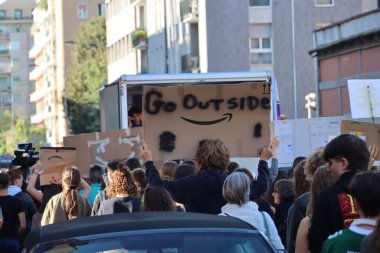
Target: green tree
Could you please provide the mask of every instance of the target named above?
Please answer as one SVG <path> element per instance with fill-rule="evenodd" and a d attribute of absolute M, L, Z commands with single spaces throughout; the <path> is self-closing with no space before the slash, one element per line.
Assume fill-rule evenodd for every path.
<path fill-rule="evenodd" d="M 107 77 L 106 48 L 106 29 L 104 17 L 99 17 L 82 24 L 79 30 L 74 36 L 74 42 L 71 53 L 71 69 L 69 70 L 67 84 L 67 99 L 69 123 L 73 134 L 87 133 L 91 132 L 100 131 L 99 93 L 99 90 Z"/>
<path fill-rule="evenodd" d="M 19 143 L 28 143 L 30 142 L 34 144 L 32 145 L 38 149 L 43 145 L 46 144 L 46 135 L 45 137 L 46 129 L 33 125 L 27 125 L 23 119 L 16 119 L 14 123 L 13 129 L 11 126 L 7 129 L 2 130 L 0 134 L 0 155 L 8 152 L 13 153 Z"/>

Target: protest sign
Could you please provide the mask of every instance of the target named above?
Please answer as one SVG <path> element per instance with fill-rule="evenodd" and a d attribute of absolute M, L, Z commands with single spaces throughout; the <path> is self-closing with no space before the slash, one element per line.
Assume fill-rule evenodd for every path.
<path fill-rule="evenodd" d="M 229 149 L 231 156 L 238 157 L 257 157 L 261 150 L 270 140 L 270 84 L 262 82 L 250 82 L 248 83 L 224 84 L 196 85 L 169 87 L 161 87 L 143 86 L 143 111 L 145 140 L 152 150 L 154 160 L 190 159 L 194 158 L 199 142 L 204 139 L 221 139 Z"/>

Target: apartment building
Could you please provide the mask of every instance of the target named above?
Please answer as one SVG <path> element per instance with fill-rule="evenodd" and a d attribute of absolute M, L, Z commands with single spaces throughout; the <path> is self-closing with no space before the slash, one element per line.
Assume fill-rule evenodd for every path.
<path fill-rule="evenodd" d="M 80 26 L 80 24 L 87 21 L 93 17 L 99 16 L 104 14 L 105 10 L 104 0 L 40 0 L 38 3 L 39 7 L 33 11 L 33 23 L 32 33 L 34 40 L 34 46 L 29 52 L 29 57 L 33 62 L 33 68 L 29 76 L 34 88 L 30 95 L 31 108 L 32 112 L 31 119 L 31 123 L 44 126 L 47 130 L 46 136 L 47 142 L 53 146 L 58 146 L 62 144 L 63 137 L 70 133 L 68 125 L 65 96 L 67 74 L 70 66 L 70 43 L 89 43 L 87 42 L 77 42 L 73 41 L 73 36 Z"/>
<path fill-rule="evenodd" d="M 210 0 L 106 0 L 107 10 L 107 35 L 108 81 L 112 82 L 124 74 L 154 73 L 206 72 L 261 70 L 273 71 L 277 81 L 281 110 L 288 118 L 304 118 L 307 114 L 305 107 L 305 95 L 316 91 L 314 66 L 315 62 L 308 52 L 313 48 L 313 30 L 378 7 L 378 0 Z"/>
<path fill-rule="evenodd" d="M 17 117 L 29 121 L 30 112 L 29 109 L 29 77 L 28 79 L 29 67 L 28 52 L 32 44 L 32 39 L 30 33 L 30 29 L 33 23 L 32 12 L 36 5 L 35 1 L 23 0 L 8 0 L 0 4 L 0 119 L 5 110 L 9 110 L 15 119 Z"/>
<path fill-rule="evenodd" d="M 350 99 L 348 87 L 348 80 L 353 79 L 380 79 L 380 9 L 376 9 L 338 22 L 314 32 L 314 41 L 315 47 L 310 52 L 312 56 L 316 58 L 317 86 L 317 97 L 320 105 L 318 111 L 320 116 L 338 116 L 351 114 Z M 376 100 L 370 101 L 367 97 L 367 91 L 364 91 L 367 102 L 362 104 L 363 108 L 371 106 L 376 107 Z M 374 91 L 368 90 L 370 97 L 373 97 L 370 93 Z M 380 98 L 374 97 L 378 100 Z"/>

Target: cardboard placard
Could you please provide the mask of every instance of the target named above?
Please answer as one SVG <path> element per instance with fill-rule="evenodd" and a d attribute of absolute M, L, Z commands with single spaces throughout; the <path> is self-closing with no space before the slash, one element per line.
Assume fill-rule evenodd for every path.
<path fill-rule="evenodd" d="M 380 117 L 380 79 L 358 79 L 356 80 L 348 80 L 348 88 L 349 92 L 350 104 L 352 118 L 363 118 Z"/>
<path fill-rule="evenodd" d="M 199 141 L 205 139 L 221 139 L 229 149 L 231 157 L 257 157 L 260 149 L 270 142 L 270 86 L 264 83 L 250 83 L 197 85 L 174 87 L 161 87 L 143 86 L 143 112 L 145 136 L 145 140 L 152 150 L 154 160 L 190 159 L 194 158 Z M 171 140 L 167 146 L 162 144 L 169 139 L 160 137 L 165 132 L 172 133 L 176 140 Z M 164 151 L 169 145 L 173 150 Z"/>
<path fill-rule="evenodd" d="M 83 177 L 87 177 L 90 166 L 94 164 L 97 164 L 105 166 L 109 161 L 116 159 L 127 159 L 131 157 L 139 157 L 139 148 L 143 139 L 143 128 L 139 127 L 140 128 L 135 128 L 120 130 L 82 134 L 74 136 L 67 136 L 63 138 L 64 146 L 71 146 L 77 148 L 77 157 L 75 164 L 80 170 Z"/>
<path fill-rule="evenodd" d="M 73 147 L 42 147 L 39 152 L 39 158 L 41 162 L 43 172 L 40 177 L 40 185 L 47 185 L 51 184 L 52 178 L 53 177 L 57 178 L 61 178 L 63 170 L 66 166 L 74 165 L 76 158 L 76 149 Z"/>
<path fill-rule="evenodd" d="M 354 121 L 348 120 L 343 120 L 340 126 L 342 135 L 343 134 L 353 134 L 364 140 L 369 145 L 376 145 L 380 148 L 380 124 L 376 124 L 365 122 Z M 378 162 L 380 159 L 380 152 L 378 152 L 376 159 Z"/>

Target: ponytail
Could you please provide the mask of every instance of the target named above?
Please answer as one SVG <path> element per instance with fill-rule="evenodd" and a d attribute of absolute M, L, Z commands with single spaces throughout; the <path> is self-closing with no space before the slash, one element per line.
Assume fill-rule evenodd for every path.
<path fill-rule="evenodd" d="M 70 220 L 74 219 L 78 217 L 78 196 L 76 190 L 81 180 L 81 178 L 79 170 L 74 167 L 65 167 L 63 174 L 63 182 L 65 186 L 66 193 L 65 200 L 65 211 L 69 220 Z"/>

